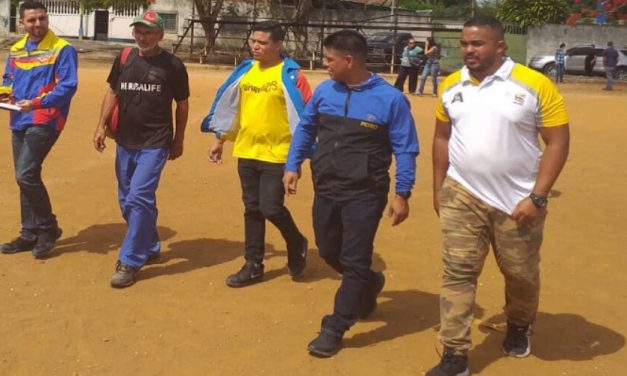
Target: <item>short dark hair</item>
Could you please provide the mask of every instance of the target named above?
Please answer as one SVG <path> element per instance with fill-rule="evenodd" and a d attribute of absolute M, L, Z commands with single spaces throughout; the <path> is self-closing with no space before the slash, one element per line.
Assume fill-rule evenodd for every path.
<path fill-rule="evenodd" d="M 464 28 L 469 27 L 489 27 L 496 34 L 498 38 L 503 39 L 505 36 L 503 24 L 496 18 L 494 16 L 478 14 L 472 17 L 465 22 L 463 26 Z"/>
<path fill-rule="evenodd" d="M 24 10 L 42 9 L 47 12 L 47 9 L 45 5 L 37 1 L 27 1 L 20 4 L 19 11 L 20 18 L 21 20 L 24 16 Z"/>
<path fill-rule="evenodd" d="M 323 44 L 325 48 L 333 49 L 345 54 L 353 56 L 362 63 L 366 63 L 367 53 L 367 43 L 365 37 L 359 33 L 353 30 L 341 30 L 331 34 L 324 39 Z"/>
<path fill-rule="evenodd" d="M 608 41 L 607 44 L 607 46 L 612 47 L 613 47 L 613 41 Z"/>
<path fill-rule="evenodd" d="M 258 23 L 254 24 L 253 28 L 253 32 L 257 31 L 266 32 L 270 33 L 270 36 L 273 41 L 283 41 L 285 37 L 285 33 L 279 22 L 273 21 L 263 21 Z"/>

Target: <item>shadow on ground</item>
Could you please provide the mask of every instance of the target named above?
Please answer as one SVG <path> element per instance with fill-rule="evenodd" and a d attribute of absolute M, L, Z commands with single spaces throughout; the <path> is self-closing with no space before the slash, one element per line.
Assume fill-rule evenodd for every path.
<path fill-rule="evenodd" d="M 90 226 L 80 231 L 76 235 L 69 237 L 63 236 L 57 243 L 51 257 L 59 256 L 65 253 L 78 252 L 100 253 L 105 254 L 111 251 L 117 251 L 121 244 L 125 235 L 127 227 L 125 223 L 113 223 L 109 224 L 99 224 Z M 168 240 L 176 235 L 176 231 L 164 226 L 158 226 L 157 230 L 161 241 Z"/>
<path fill-rule="evenodd" d="M 558 361 L 562 360 L 579 361 L 588 361 L 600 356 L 615 353 L 625 346 L 625 337 L 612 329 L 590 322 L 580 315 L 565 313 L 554 314 L 539 312 L 533 327 L 534 334 L 531 338 L 532 350 L 531 356 L 547 361 Z M 472 372 L 480 372 L 498 359 L 504 356 L 501 349 L 502 343 L 505 333 L 499 331 L 491 330 L 481 326 L 479 330 L 488 333 L 487 339 L 470 351 L 471 366 Z M 504 315 L 498 315 L 485 320 L 490 323 L 498 324 L 505 323 Z"/>
<path fill-rule="evenodd" d="M 439 323 L 439 308 L 438 304 L 439 295 L 416 290 L 396 291 L 384 291 L 380 294 L 378 308 L 369 321 L 383 321 L 384 325 L 365 333 L 360 333 L 344 340 L 344 346 L 348 348 L 352 347 L 357 348 L 364 347 L 430 329 L 435 329 Z"/>

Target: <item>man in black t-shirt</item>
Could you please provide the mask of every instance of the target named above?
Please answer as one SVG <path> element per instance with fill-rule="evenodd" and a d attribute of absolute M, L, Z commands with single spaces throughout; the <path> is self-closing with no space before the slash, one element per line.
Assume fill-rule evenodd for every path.
<path fill-rule="evenodd" d="M 116 172 L 118 183 L 118 196 L 122 214 L 128 226 L 121 248 L 115 272 L 110 281 L 112 287 L 127 287 L 134 283 L 136 273 L 146 262 L 159 257 L 160 245 L 156 227 L 157 214 L 156 201 L 156 191 L 161 173 L 166 161 L 176 159 L 182 155 L 184 134 L 188 116 L 188 100 L 189 94 L 188 77 L 185 67 L 179 58 L 161 49 L 159 43 L 163 37 L 163 20 L 155 11 L 147 11 L 142 16 L 138 16 L 131 25 L 138 48 L 124 51 L 116 58 L 108 78 L 109 88 L 104 98 L 98 125 L 93 140 L 95 149 L 100 152 L 104 151 L 106 123 L 117 104 L 118 127 L 114 136 L 117 144 L 116 153 Z M 175 122 L 172 121 L 172 100 L 176 101 Z"/>

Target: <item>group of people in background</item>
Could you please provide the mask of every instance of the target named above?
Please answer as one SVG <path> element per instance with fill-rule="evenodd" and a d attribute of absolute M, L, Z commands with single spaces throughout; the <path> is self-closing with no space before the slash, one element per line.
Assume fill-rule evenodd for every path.
<path fill-rule="evenodd" d="M 217 137 L 208 152 L 209 162 L 221 163 L 224 142 L 233 140 L 244 205 L 244 265 L 225 279 L 228 287 L 243 287 L 263 281 L 266 219 L 278 228 L 286 242 L 288 274 L 297 279 L 306 267 L 308 242 L 283 202 L 285 195 L 296 195 L 303 161 L 310 158 L 314 185 L 313 226 L 316 246 L 325 262 L 342 276 L 332 312 L 322 317 L 319 334 L 306 346 L 310 354 L 328 358 L 340 350 L 344 334 L 360 320 L 370 317 L 376 310 L 378 296 L 386 284 L 383 272 L 372 270 L 373 243 L 385 207 L 394 227 L 407 219 L 419 148 L 416 128 L 407 97 L 366 67 L 367 47 L 365 38 L 355 30 L 340 30 L 323 39 L 324 64 L 330 77 L 312 92 L 298 64 L 281 53 L 285 32 L 277 22 L 266 21 L 255 24 L 252 36 L 252 57 L 239 64 L 219 89 L 200 129 Z M 470 333 L 478 279 L 491 246 L 505 280 L 507 329 L 502 348 L 507 355 L 526 358 L 531 350 L 530 338 L 539 302 L 539 261 L 549 193 L 568 156 L 569 126 L 563 99 L 550 79 L 509 59 L 502 24 L 493 17 L 476 15 L 464 24 L 460 42 L 465 67 L 444 79 L 435 111 L 435 132 L 433 146 L 433 207 L 441 222 L 443 271 L 440 301 L 441 321 L 439 338 L 445 349 L 440 362 L 426 373 L 430 376 L 469 376 L 468 351 L 472 345 Z M 93 148 L 102 153 L 107 135 L 115 139 L 119 206 L 127 227 L 110 285 L 119 288 L 131 286 L 142 267 L 159 256 L 161 250 L 157 228 L 156 191 L 165 163 L 183 155 L 189 92 L 188 73 L 180 59 L 158 47 L 163 35 L 163 20 L 155 11 L 147 11 L 130 24 L 137 47 L 123 52 L 114 60 L 93 139 Z M 28 34 L 11 48 L 1 88 L 2 100 L 20 107 L 11 117 L 15 171 L 20 191 L 22 229 L 17 239 L 0 246 L 4 254 L 31 251 L 37 259 L 50 253 L 61 233 L 41 178 L 42 162 L 61 133 L 77 83 L 75 49 L 49 31 L 46 7 L 29 0 L 20 5 L 20 21 Z M 436 88 L 440 51 L 433 39 L 426 43 L 426 67 L 418 94 L 422 93 L 427 74 L 431 74 Z M 392 159 L 395 163 L 394 195 L 388 200 Z M 406 63 L 416 62 L 408 43 Z M 112 115 L 117 117 L 118 128 L 110 127 Z"/>
<path fill-rule="evenodd" d="M 602 62 L 604 71 L 606 78 L 606 84 L 603 90 L 612 91 L 615 72 L 619 57 L 618 51 L 615 49 L 612 41 L 608 41 L 606 47 L 602 52 Z M 565 49 L 566 45 L 563 41 L 559 46 L 554 55 L 555 63 L 555 83 L 564 83 L 563 79 L 565 73 L 567 54 Z M 584 71 L 586 76 L 592 77 L 597 58 L 596 49 L 594 44 L 591 45 L 591 51 L 584 57 Z"/>
<path fill-rule="evenodd" d="M 440 69 L 441 48 L 432 37 L 427 37 L 424 49 L 420 47 L 414 38 L 408 39 L 407 44 L 402 51 L 398 74 L 394 86 L 403 93 L 406 79 L 409 78 L 408 83 L 408 89 L 410 94 L 421 96 L 423 95 L 425 84 L 430 74 L 432 81 L 432 96 L 437 98 L 438 80 L 438 76 Z M 419 73 L 421 77 L 419 86 L 417 90 L 417 82 Z M 422 66 L 422 71 L 419 70 Z"/>

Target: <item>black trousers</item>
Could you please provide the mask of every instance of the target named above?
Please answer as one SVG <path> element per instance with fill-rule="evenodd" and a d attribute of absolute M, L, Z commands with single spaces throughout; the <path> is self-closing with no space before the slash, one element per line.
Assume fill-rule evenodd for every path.
<path fill-rule="evenodd" d="M 362 300 L 370 289 L 374 281 L 374 273 L 371 269 L 373 249 L 373 243 L 382 214 L 387 202 L 387 196 L 364 199 L 357 199 L 346 201 L 337 201 L 317 195 L 314 199 L 313 212 L 313 220 L 316 243 L 322 258 L 343 277 L 339 288 L 336 293 L 333 314 L 323 317 L 322 328 L 340 336 L 358 320 Z"/>
<path fill-rule="evenodd" d="M 400 66 L 399 69 L 397 78 L 394 85 L 397 89 L 403 92 L 405 81 L 409 75 L 409 93 L 414 93 L 416 92 L 419 67 L 417 66 L 406 67 Z"/>
<path fill-rule="evenodd" d="M 299 231 L 289 211 L 284 205 L 284 197 L 285 193 L 282 180 L 284 169 L 284 164 L 245 159 L 238 159 L 238 169 L 242 190 L 242 197 L 245 208 L 245 259 L 250 262 L 262 263 L 265 251 L 265 220 L 267 219 L 278 228 L 287 245 L 288 255 L 288 260 L 294 257 L 299 257 L 299 251 L 302 245 L 303 236 Z"/>

